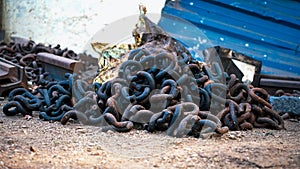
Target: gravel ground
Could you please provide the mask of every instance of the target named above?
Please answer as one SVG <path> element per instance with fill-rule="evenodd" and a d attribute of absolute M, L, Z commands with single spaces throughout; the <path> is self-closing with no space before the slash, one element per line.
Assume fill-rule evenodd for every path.
<path fill-rule="evenodd" d="M 126 133 L 119 133 L 111 131 L 105 132 L 101 132 L 99 127 L 87 126 L 82 125 L 73 121 L 64 126 L 57 122 L 48 122 L 40 120 L 36 113 L 31 120 L 25 120 L 22 116 L 7 117 L 0 111 L 0 131 L 1 135 L 0 146 L 0 168 L 98 168 L 205 168 L 300 168 L 300 122 L 296 121 L 286 120 L 286 130 L 255 129 L 251 131 L 232 131 L 220 137 L 211 137 L 206 139 L 196 138 L 176 138 L 165 136 L 165 133 L 149 133 L 146 131 L 136 130 Z"/>

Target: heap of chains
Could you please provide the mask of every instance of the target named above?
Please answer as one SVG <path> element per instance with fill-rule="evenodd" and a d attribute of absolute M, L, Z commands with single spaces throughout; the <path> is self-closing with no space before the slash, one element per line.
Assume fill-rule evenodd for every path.
<path fill-rule="evenodd" d="M 67 58 L 75 60 L 79 60 L 79 56 L 72 50 L 66 49 L 68 48 L 62 49 L 61 49 L 60 45 L 56 45 L 55 47 L 50 46 L 52 45 L 47 46 L 41 43 L 37 44 L 32 40 L 29 40 L 18 38 L 18 42 L 14 41 L 11 41 L 7 43 L 4 41 L 0 41 L 0 58 L 2 58 L 9 61 L 24 67 L 25 71 L 25 74 L 28 80 L 29 81 L 35 84 L 38 84 L 42 82 L 45 78 L 49 72 L 45 72 L 41 66 L 36 60 L 36 57 L 37 53 L 44 52 L 53 54 Z"/>
<path fill-rule="evenodd" d="M 167 135 L 177 137 L 191 136 L 196 137 L 203 137 L 208 134 L 217 134 L 221 135 L 231 130 L 250 130 L 255 127 L 259 128 L 284 129 L 284 122 L 281 116 L 273 110 L 269 102 L 269 94 L 264 89 L 240 82 L 234 74 L 228 75 L 221 68 L 218 62 L 202 63 L 194 59 L 186 48 L 176 40 L 165 34 L 149 33 L 144 32 L 140 46 L 126 54 L 124 62 L 118 68 L 116 77 L 103 83 L 96 82 L 92 85 L 82 80 L 76 74 L 66 74 L 66 79 L 62 81 L 46 81 L 39 83 L 39 87 L 32 91 L 22 88 L 13 90 L 8 97 L 9 102 L 3 107 L 3 111 L 6 115 L 11 116 L 20 113 L 24 116 L 31 115 L 33 111 L 39 111 L 40 118 L 45 120 L 60 121 L 64 126 L 71 118 L 77 120 L 82 124 L 89 125 L 101 126 L 103 130 L 115 130 L 121 132 L 127 132 L 133 129 L 142 129 L 150 132 L 161 131 L 166 132 Z"/>
<path fill-rule="evenodd" d="M 126 58 L 118 68 L 116 77 L 101 83 L 94 83 L 95 93 L 90 93 L 76 104 L 73 109 L 65 114 L 61 121 L 62 124 L 66 124 L 70 118 L 78 119 L 82 124 L 102 126 L 104 130 L 112 129 L 121 132 L 127 132 L 134 128 L 146 130 L 150 132 L 161 131 L 165 132 L 170 136 L 181 137 L 185 136 L 204 137 L 206 134 L 213 133 L 222 135 L 230 130 L 249 130 L 255 127 L 277 129 L 284 129 L 284 122 L 279 114 L 271 109 L 272 107 L 268 101 L 269 95 L 264 89 L 255 87 L 240 82 L 233 73 L 230 77 L 223 71 L 217 61 L 212 61 L 208 63 L 202 63 L 194 59 L 182 44 L 169 36 L 159 28 L 152 26 L 150 21 L 145 17 L 141 19 L 147 24 L 150 30 L 143 34 L 138 48 L 131 51 L 122 58 Z"/>
<path fill-rule="evenodd" d="M 71 110 L 73 106 L 72 97 L 72 88 L 76 91 L 75 87 L 84 83 L 87 87 L 87 82 L 82 80 L 74 85 L 72 83 L 74 79 L 84 76 L 84 72 L 91 69 L 91 64 L 86 59 L 82 60 L 83 57 L 89 57 L 83 54 L 76 54 L 74 51 L 67 48 L 61 49 L 60 44 L 53 47 L 50 45 L 46 46 L 45 44 L 39 43 L 37 44 L 32 40 L 17 38 L 17 40 L 8 42 L 2 41 L 0 43 L 0 57 L 6 60 L 21 66 L 24 67 L 24 72 L 30 88 L 22 88 L 24 87 L 17 88 L 11 91 L 8 96 L 8 102 L 3 107 L 3 113 L 8 116 L 15 116 L 13 115 L 21 114 L 27 118 L 31 118 L 33 111 L 40 111 L 40 118 L 47 120 L 51 120 L 56 121 L 61 119 L 64 113 L 63 111 Z M 80 75 L 72 74 L 66 74 L 66 80 L 58 81 L 47 78 L 51 72 L 46 72 L 43 68 L 41 64 L 36 58 L 38 53 L 43 52 L 49 53 L 66 58 L 83 62 L 83 71 L 77 73 Z"/>

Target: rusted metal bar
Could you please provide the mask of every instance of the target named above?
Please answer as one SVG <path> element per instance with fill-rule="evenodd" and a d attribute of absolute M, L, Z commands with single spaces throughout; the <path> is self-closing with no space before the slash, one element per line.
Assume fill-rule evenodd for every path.
<path fill-rule="evenodd" d="M 66 58 L 52 54 L 48 53 L 41 52 L 43 53 L 38 53 L 36 57 L 36 60 L 41 63 L 43 68 L 45 71 L 46 72 L 51 72 L 48 77 L 56 80 L 63 80 L 65 75 L 65 73 L 75 73 L 82 69 L 82 63 L 78 61 L 71 59 Z"/>
<path fill-rule="evenodd" d="M 4 62 L 0 62 L 0 80 L 3 81 L 7 79 L 10 79 L 11 80 L 15 78 L 16 76 L 17 78 L 17 68 L 14 66 Z"/>
<path fill-rule="evenodd" d="M 24 68 L 23 67 L 11 62 L 6 60 L 2 58 L 0 58 L 0 97 L 3 93 L 4 92 L 10 90 L 17 87 L 22 87 L 26 88 L 27 86 L 27 79 L 24 72 Z"/>
<path fill-rule="evenodd" d="M 288 92 L 290 92 L 293 90 L 299 90 L 300 88 L 300 77 L 290 76 L 269 75 L 268 75 L 261 75 L 260 79 L 260 83 L 259 86 L 265 89 L 267 89 L 270 94 L 270 95 L 274 95 L 275 91 L 279 90 L 277 89 L 282 89 Z"/>

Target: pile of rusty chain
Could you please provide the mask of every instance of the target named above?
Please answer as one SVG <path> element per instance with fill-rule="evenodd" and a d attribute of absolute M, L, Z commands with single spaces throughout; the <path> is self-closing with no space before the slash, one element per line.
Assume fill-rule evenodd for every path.
<path fill-rule="evenodd" d="M 95 92 L 85 81 L 73 78 L 77 75 L 66 74 L 66 80 L 58 82 L 40 81 L 37 89 L 31 92 L 22 88 L 13 90 L 9 95 L 9 102 L 3 107 L 3 111 L 6 115 L 11 116 L 20 113 L 25 116 L 32 115 L 32 111 L 39 111 L 42 119 L 54 121 L 61 121 L 62 124 L 66 124 L 70 118 L 78 119 L 81 123 L 89 125 L 107 126 L 117 131 L 126 132 L 134 128 L 148 130 L 149 132 L 164 131 L 171 136 L 181 137 L 188 135 L 196 137 L 201 137 L 208 133 L 224 134 L 229 130 L 243 130 L 255 127 L 265 127 L 275 129 L 284 129 L 284 122 L 277 112 L 272 111 L 271 106 L 268 102 L 268 94 L 265 90 L 241 83 L 236 78 L 234 74 L 227 78 L 227 84 L 223 83 L 226 73 L 221 70 L 220 65 L 216 62 L 212 62 L 212 68 L 202 64 L 192 58 L 186 51 L 180 50 L 166 50 L 154 41 L 154 49 L 151 45 L 133 50 L 128 55 L 128 60 L 122 63 L 119 69 L 117 77 L 102 84 L 94 83 Z M 22 57 L 10 60 L 16 62 L 27 65 L 34 65 L 26 61 L 31 55 L 27 54 Z M 1 51 L 3 57 L 7 48 L 3 47 Z"/>
<path fill-rule="evenodd" d="M 290 92 L 285 92 L 284 90 L 280 89 L 278 90 L 276 90 L 274 94 L 274 96 L 278 97 L 283 96 L 289 96 L 300 97 L 300 91 L 298 90 L 294 90 Z"/>
<path fill-rule="evenodd" d="M 44 71 L 41 66 L 36 60 L 36 54 L 42 52 L 50 53 L 53 54 L 71 59 L 75 60 L 79 60 L 79 55 L 77 54 L 72 50 L 66 49 L 68 48 L 62 49 L 61 49 L 60 45 L 57 45 L 53 47 L 51 45 L 47 46 L 41 43 L 36 44 L 33 40 L 29 40 L 23 39 L 22 42 L 16 42 L 12 41 L 7 43 L 3 41 L 0 42 L 0 57 L 24 67 L 26 76 L 28 80 L 35 84 L 45 83 L 45 80 L 49 73 Z"/>
<path fill-rule="evenodd" d="M 73 109 L 73 105 L 72 100 L 77 101 L 86 95 L 85 91 L 92 90 L 86 82 L 76 79 L 76 75 L 67 73 L 66 76 L 66 80 L 58 81 L 52 81 L 41 85 L 34 90 L 30 91 L 24 88 L 17 88 L 13 90 L 9 93 L 8 99 L 8 103 L 3 106 L 3 113 L 8 116 L 12 116 L 16 115 L 20 113 L 24 116 L 28 118 L 32 117 L 33 111 L 39 112 L 39 118 L 49 121 L 60 121 L 64 114 L 68 111 Z M 77 92 L 73 92 L 73 99 L 72 97 L 72 89 Z M 74 81 L 77 84 L 73 84 Z"/>
<path fill-rule="evenodd" d="M 147 48 L 139 48 L 130 52 L 127 61 L 123 62 L 119 68 L 118 77 L 102 84 L 95 84 L 97 99 L 95 101 L 95 95 L 91 94 L 78 102 L 73 110 L 66 113 L 61 122 L 62 124 L 66 124 L 69 118 L 79 119 L 81 123 L 89 125 L 97 125 L 101 126 L 112 125 L 112 128 L 120 132 L 129 131 L 133 128 L 149 130 L 149 132 L 160 131 L 164 131 L 171 136 L 181 137 L 187 135 L 198 137 L 206 133 L 216 133 L 223 134 L 229 130 L 243 130 L 252 129 L 253 127 L 277 129 L 284 129 L 284 122 L 277 112 L 273 111 L 268 99 L 269 95 L 264 89 L 251 86 L 240 82 L 233 73 L 227 79 L 227 84 L 222 83 L 226 73 L 221 70 L 220 65 L 216 62 L 212 62 L 213 69 L 199 63 L 191 58 L 187 53 L 183 52 L 176 54 L 157 48 L 160 44 L 156 44 L 155 49 L 152 49 L 150 44 Z"/>
<path fill-rule="evenodd" d="M 273 110 L 271 105 L 269 102 L 269 95 L 267 91 L 262 88 L 253 87 L 252 85 L 241 83 L 239 82 L 234 74 L 231 74 L 228 80 L 227 86 L 228 90 L 225 103 L 226 107 L 216 115 L 221 120 L 223 125 L 228 126 L 230 130 L 250 130 L 254 127 L 259 128 L 281 129 L 285 129 L 283 118 L 279 114 L 279 113 Z"/>
<path fill-rule="evenodd" d="M 3 113 L 8 116 L 12 116 L 20 113 L 24 116 L 32 117 L 32 111 L 38 111 L 40 118 L 50 121 L 58 121 L 61 119 L 65 112 L 72 109 L 73 103 L 81 98 L 85 95 L 86 90 L 92 90 L 86 81 L 80 80 L 78 79 L 78 75 L 66 73 L 66 80 L 58 81 L 46 79 L 51 72 L 45 72 L 40 64 L 36 59 L 36 55 L 41 52 L 45 52 L 75 60 L 81 60 L 83 55 L 79 55 L 68 49 L 61 49 L 59 45 L 52 47 L 40 43 L 38 44 L 31 40 L 21 39 L 17 42 L 12 41 L 8 43 L 4 42 L 5 41 L 0 42 L 0 57 L 24 67 L 27 78 L 35 87 L 31 89 L 17 88 L 10 92 L 8 98 L 8 103 L 3 106 Z M 87 69 L 89 62 L 84 59 L 84 68 Z"/>
<path fill-rule="evenodd" d="M 208 111 L 210 108 L 212 95 L 216 98 L 221 97 L 226 94 L 226 90 L 222 93 L 211 93 L 213 87 L 222 85 L 221 83 L 224 73 L 216 62 L 213 64 L 216 71 L 212 72 L 210 68 L 201 64 L 184 51 L 174 54 L 174 52 L 166 50 L 158 43 L 154 41 L 154 48 L 150 45 L 145 48 L 139 48 L 131 51 L 128 55 L 128 60 L 122 63 L 118 71 L 118 77 L 101 84 L 95 82 L 96 95 L 90 94 L 82 99 L 75 105 L 73 110 L 67 112 L 60 122 L 65 125 L 70 118 L 79 119 L 82 124 L 104 126 L 109 125 L 115 130 L 122 132 L 129 131 L 133 128 L 140 129 L 144 129 L 150 132 L 159 131 L 166 131 L 168 135 L 172 136 L 181 137 L 187 135 L 198 137 L 208 133 L 224 134 L 228 131 L 228 127 L 222 127 L 221 121 L 214 115 Z"/>

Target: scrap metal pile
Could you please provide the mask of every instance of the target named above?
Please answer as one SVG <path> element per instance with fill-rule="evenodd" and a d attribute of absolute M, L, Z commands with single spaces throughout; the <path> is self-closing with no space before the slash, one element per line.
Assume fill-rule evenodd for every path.
<path fill-rule="evenodd" d="M 243 83 L 233 74 L 229 75 L 222 71 L 221 65 L 217 62 L 205 63 L 195 60 L 187 49 L 179 42 L 174 39 L 150 21 L 144 14 L 139 17 L 145 23 L 143 31 L 137 30 L 135 36 L 140 36 L 139 47 L 132 50 L 120 58 L 122 64 L 110 69 L 113 78 L 100 82 L 96 82 L 92 85 L 81 79 L 75 74 L 66 74 L 66 79 L 61 81 L 41 81 L 47 72 L 37 71 L 38 75 L 34 74 L 38 64 L 33 62 L 35 57 L 30 54 L 37 50 L 46 50 L 45 48 L 34 48 L 29 44 L 23 47 L 30 47 L 27 51 L 25 59 L 14 58 L 28 68 L 28 73 L 32 72 L 34 81 L 38 87 L 31 91 L 21 88 L 13 90 L 8 97 L 9 102 L 3 107 L 4 114 L 11 116 L 20 113 L 24 116 L 31 115 L 33 111 L 39 111 L 40 118 L 45 120 L 60 121 L 64 125 L 72 118 L 83 124 L 100 126 L 105 130 L 115 130 L 121 132 L 127 132 L 133 129 L 142 129 L 150 132 L 165 131 L 167 135 L 178 137 L 190 136 L 197 137 L 204 137 L 209 134 L 217 134 L 221 135 L 231 130 L 250 130 L 254 127 L 276 129 L 284 129 L 284 122 L 281 116 L 273 110 L 269 102 L 269 93 L 261 88 L 257 88 L 251 85 Z M 76 57 L 75 53 L 59 52 L 67 56 Z M 55 51 L 56 48 L 47 48 L 48 52 Z"/>
<path fill-rule="evenodd" d="M 90 63 L 85 55 L 77 55 L 74 51 L 60 48 L 60 45 L 53 47 L 42 44 L 37 44 L 31 40 L 17 38 L 16 41 L 12 41 L 8 43 L 4 42 L 1 42 L 0 47 L 0 59 L 9 65 L 11 64 L 20 68 L 19 70 L 20 74 L 24 74 L 23 85 L 7 80 L 2 81 L 1 86 L 1 94 L 5 95 L 5 92 L 10 89 L 5 87 L 15 87 L 8 95 L 8 103 L 3 106 L 3 113 L 8 116 L 12 116 L 20 113 L 24 116 L 31 118 L 33 111 L 40 111 L 40 117 L 46 120 L 60 120 L 64 110 L 70 110 L 72 106 L 71 100 L 72 92 L 71 94 L 72 88 L 75 90 L 74 86 L 79 86 L 72 84 L 73 80 L 73 77 L 78 77 L 79 75 L 70 73 L 66 73 L 66 80 L 59 81 L 48 77 L 51 73 L 44 70 L 41 62 L 37 59 L 38 55 L 53 54 L 48 57 L 61 56 L 57 58 L 66 58 L 70 60 L 77 60 L 84 64 L 82 72 L 87 71 L 91 68 Z M 81 77 L 83 73 L 78 72 Z M 17 77 L 8 77 L 12 79 Z M 82 83 L 86 83 L 83 80 Z M 58 117 L 59 114 L 61 117 Z"/>
<path fill-rule="evenodd" d="M 71 50 L 66 49 L 68 48 L 62 49 L 61 50 L 60 45 L 53 47 L 51 45 L 47 46 L 41 43 L 37 44 L 33 41 L 31 40 L 27 40 L 18 38 L 18 40 L 7 43 L 3 41 L 0 44 L 0 57 L 4 59 L 17 64 L 24 67 L 25 73 L 28 80 L 38 85 L 38 84 L 42 83 L 42 79 L 47 76 L 48 73 L 44 72 L 43 71 L 40 64 L 36 61 L 37 54 L 43 52 L 50 53 L 59 56 L 72 59 L 75 60 L 79 60 L 79 55 L 78 55 Z"/>

